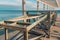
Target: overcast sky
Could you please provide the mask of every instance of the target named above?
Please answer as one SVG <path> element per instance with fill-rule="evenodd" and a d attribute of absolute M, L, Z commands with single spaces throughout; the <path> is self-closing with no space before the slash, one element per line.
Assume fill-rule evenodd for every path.
<path fill-rule="evenodd" d="M 0 0 L 0 10 L 22 10 L 22 0 Z M 33 10 L 31 9 L 36 10 L 37 6 L 36 8 L 37 3 L 36 5 L 36 0 L 26 0 L 26 9 L 29 10 Z M 41 2 L 40 4 L 40 9 L 44 8 L 43 7 L 43 4 Z M 54 8 L 57 9 L 59 10 L 59 8 Z M 50 7 L 50 9 L 51 9 L 51 8 Z"/>

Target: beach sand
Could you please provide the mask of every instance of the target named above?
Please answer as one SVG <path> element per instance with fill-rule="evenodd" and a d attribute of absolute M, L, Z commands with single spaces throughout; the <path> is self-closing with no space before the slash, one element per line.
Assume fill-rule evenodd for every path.
<path fill-rule="evenodd" d="M 50 38 L 40 38 L 43 40 L 60 40 L 60 21 L 58 21 L 54 24 L 56 24 L 56 26 L 52 26 L 50 32 L 51 30 L 50 34 L 51 34 Z M 20 31 L 15 31 L 10 33 L 9 34 L 9 38 L 13 37 L 13 36 L 19 32 Z M 4 34 L 0 36 L 0 40 L 4 40 Z M 57 20 L 60 20 L 60 14 L 57 15 Z M 16 40 L 16 39 L 17 38 L 13 39 Z M 36 39 L 39 40 L 41 39 Z"/>

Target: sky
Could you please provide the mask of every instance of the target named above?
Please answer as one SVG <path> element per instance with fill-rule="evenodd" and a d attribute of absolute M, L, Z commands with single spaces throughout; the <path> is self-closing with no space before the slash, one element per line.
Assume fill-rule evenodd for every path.
<path fill-rule="evenodd" d="M 22 0 L 0 0 L 0 10 L 22 10 Z M 36 0 L 26 0 L 26 10 L 36 10 L 37 8 Z M 39 8 L 41 11 L 43 7 L 43 4 L 42 3 L 38 4 L 40 5 Z M 55 9 L 60 10 L 59 8 L 55 8 Z M 51 8 L 50 7 L 50 9 L 51 9 Z"/>

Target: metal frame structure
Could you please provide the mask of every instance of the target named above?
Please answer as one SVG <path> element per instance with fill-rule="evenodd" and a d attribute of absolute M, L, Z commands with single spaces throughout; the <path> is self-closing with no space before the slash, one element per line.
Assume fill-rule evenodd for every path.
<path fill-rule="evenodd" d="M 14 20 L 13 19 L 7 20 L 11 22 L 11 21 L 15 21 L 13 23 L 9 25 L 8 25 L 3 21 L 4 22 L 0 22 L 0 26 L 3 26 L 5 29 L 5 40 L 8 40 L 8 29 L 19 30 L 20 32 L 20 30 L 24 32 L 24 40 L 28 40 L 28 32 L 38 24 L 42 21 L 46 19 L 48 17 L 49 20 L 48 21 L 49 25 L 48 23 L 49 29 L 49 33 L 47 34 L 50 34 L 50 26 L 51 28 L 50 19 L 51 21 L 50 17 L 51 15 L 51 17 L 55 14 L 53 13 L 54 14 L 48 13 L 48 15 L 46 15 L 41 18 L 40 19 L 41 15 L 36 16 L 32 16 L 28 17 L 26 13 L 26 9 L 25 5 L 26 7 L 25 0 L 22 0 L 22 6 L 23 16 L 22 17 L 14 18 Z M 33 19 L 34 17 L 34 19 L 38 18 L 38 20 L 32 24 L 26 27 L 27 26 L 23 27 L 20 27 L 20 28 L 16 26 L 17 21 L 16 23 L 16 21 L 20 20 L 24 20 L 24 22 L 26 22 L 27 19 Z M 54 7 L 51 6 L 57 6 L 55 4 L 51 4 L 49 1 L 43 0 L 39 0 L 45 3 L 44 4 L 50 5 L 53 9 Z M 37 11 L 39 11 L 39 1 L 37 1 Z M 24 24 L 23 22 L 22 24 Z M 58 4 L 58 1 L 57 2 Z M 48 4 L 48 2 L 49 2 L 49 3 Z M 54 19 L 55 19 L 55 18 L 54 17 Z M 9 22 L 8 21 L 8 23 L 9 23 Z M 27 23 L 25 23 L 25 24 L 26 24 Z"/>

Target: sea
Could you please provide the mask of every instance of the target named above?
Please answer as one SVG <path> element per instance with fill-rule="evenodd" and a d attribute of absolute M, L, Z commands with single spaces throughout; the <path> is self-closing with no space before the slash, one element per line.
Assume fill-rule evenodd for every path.
<path fill-rule="evenodd" d="M 22 11 L 20 10 L 0 10 L 0 21 L 7 20 L 13 18 L 20 16 L 22 16 Z M 0 35 L 4 34 L 4 29 L 1 29 L 0 31 Z M 60 14 L 60 10 L 55 11 L 58 13 L 56 14 Z M 9 32 L 15 31 L 10 29 L 9 28 Z M 34 14 L 38 12 L 29 12 Z"/>

